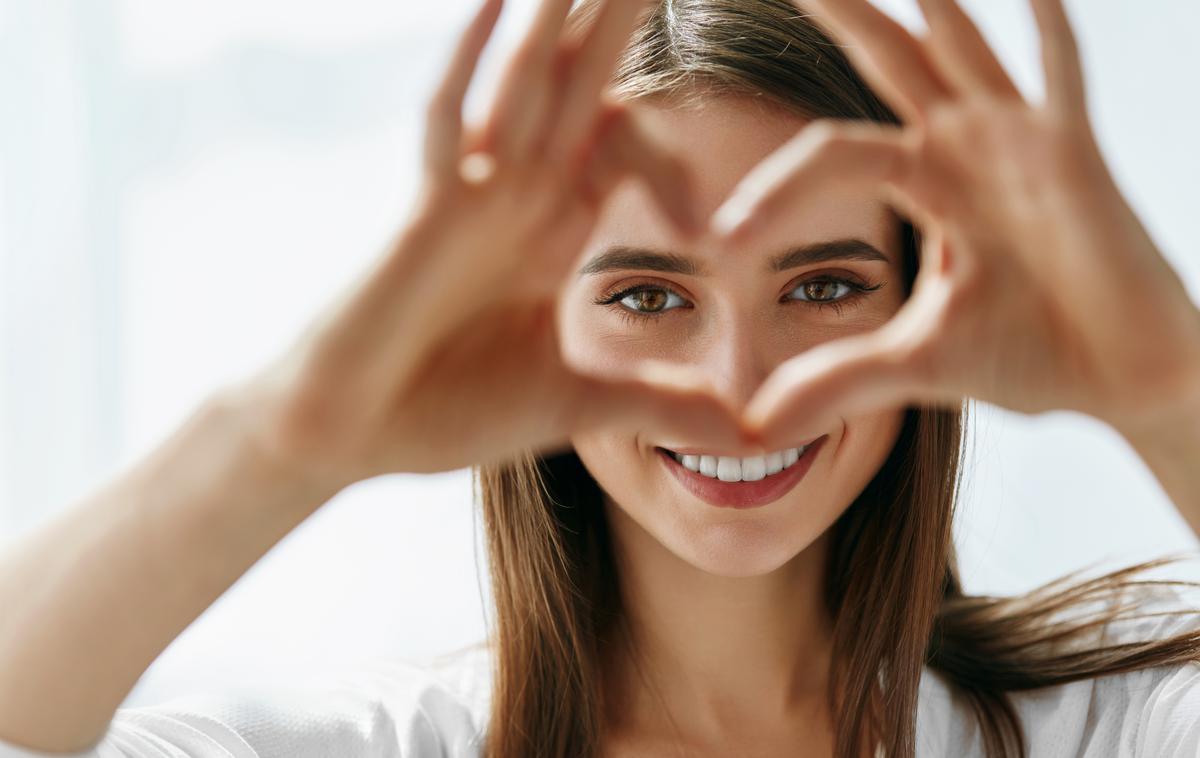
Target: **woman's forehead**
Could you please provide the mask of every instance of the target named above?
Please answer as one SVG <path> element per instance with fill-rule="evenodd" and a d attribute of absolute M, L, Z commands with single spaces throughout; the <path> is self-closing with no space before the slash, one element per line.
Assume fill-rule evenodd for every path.
<path fill-rule="evenodd" d="M 690 161 L 704 167 L 715 183 L 722 179 L 736 179 L 798 133 L 810 120 L 798 115 L 747 97 L 715 96 L 675 105 L 659 100 L 641 100 L 634 105 L 647 128 L 666 146 Z"/>
<path fill-rule="evenodd" d="M 744 98 L 714 97 L 693 105 L 669 107 L 640 103 L 636 106 L 656 139 L 684 161 L 691 174 L 693 191 L 703 219 L 710 217 L 749 171 L 794 136 L 810 121 L 800 116 L 769 108 Z M 860 237 L 880 246 L 889 240 L 896 221 L 879 194 L 859 189 L 853 191 L 828 189 L 813 193 L 790 214 L 785 228 L 779 228 L 780 237 L 768 240 L 770 249 L 808 241 Z M 680 244 L 668 219 L 642 181 L 624 181 L 610 194 L 600 215 L 589 248 L 615 245 L 675 247 Z"/>

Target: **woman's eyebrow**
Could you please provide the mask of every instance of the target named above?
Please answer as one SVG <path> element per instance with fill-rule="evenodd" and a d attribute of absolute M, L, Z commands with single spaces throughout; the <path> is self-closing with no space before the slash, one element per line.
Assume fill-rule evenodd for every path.
<path fill-rule="evenodd" d="M 706 276 L 710 273 L 703 264 L 692 258 L 672 252 L 634 246 L 614 245 L 593 257 L 577 272 L 579 276 L 618 270 L 648 270 L 692 276 Z M 807 244 L 790 248 L 770 258 L 766 269 L 767 273 L 779 272 L 793 268 L 836 260 L 879 261 L 888 262 L 889 258 L 877 248 L 865 241 L 855 237 Z"/>

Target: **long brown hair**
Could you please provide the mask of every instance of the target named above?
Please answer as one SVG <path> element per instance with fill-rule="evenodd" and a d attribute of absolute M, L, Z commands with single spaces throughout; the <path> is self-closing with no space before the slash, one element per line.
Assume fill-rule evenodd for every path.
<path fill-rule="evenodd" d="M 1159 559 L 1065 586 L 1066 576 L 1019 597 L 967 596 L 962 592 L 951 530 L 966 452 L 965 436 L 970 400 L 957 409 L 908 407 L 898 441 L 875 477 L 832 526 L 825 599 L 836 626 L 828 693 L 836 728 L 836 757 L 857 758 L 881 745 L 887 756 L 914 756 L 917 695 L 923 665 L 938 671 L 968 701 L 979 720 L 989 757 L 1025 755 L 1022 728 L 1006 693 L 1200 658 L 1200 634 L 1073 652 L 1065 647 L 1131 609 L 1118 601 L 1124 590 L 1140 585 L 1184 583 L 1133 579 L 1136 574 L 1174 559 Z M 484 516 L 494 602 L 494 676 L 485 750 L 489 758 L 590 758 L 599 754 L 604 722 L 603 653 L 615 640 L 621 608 L 601 489 L 576 455 L 571 451 L 555 455 L 527 454 L 510 463 L 478 467 L 476 474 Z M 724 95 L 748 97 L 806 118 L 850 118 L 897 124 L 897 116 L 876 96 L 825 32 L 787 0 L 664 0 L 644 15 L 614 75 L 613 90 L 621 99 L 668 98 L 674 101 Z M 918 265 L 919 233 L 902 219 L 906 286 L 910 293 Z M 1100 617 L 1076 624 L 1052 624 L 1062 611 L 1107 598 Z M 569 17 L 569 31 L 580 32 L 594 19 L 598 1 L 582 0 Z"/>

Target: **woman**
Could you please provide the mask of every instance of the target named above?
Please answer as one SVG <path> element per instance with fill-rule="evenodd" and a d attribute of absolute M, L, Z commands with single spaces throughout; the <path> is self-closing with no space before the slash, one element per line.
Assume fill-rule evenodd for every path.
<path fill-rule="evenodd" d="M 387 253 L 280 358 L 251 379 L 220 390 L 148 459 L 5 556 L 0 573 L 0 757 L 41 754 L 590 756 L 701 755 L 1198 755 L 1200 747 L 1200 642 L 1191 617 L 1175 613 L 1130 626 L 1128 611 L 1177 609 L 1178 595 L 1130 578 L 1155 562 L 1020 599 L 963 596 L 950 535 L 968 396 L 1024 412 L 1077 409 L 1113 425 L 1139 451 L 1195 530 L 1200 517 L 1200 314 L 1111 181 L 1088 126 L 1079 61 L 1060 0 L 1034 0 L 1048 77 L 1045 103 L 1028 105 L 953 0 L 922 0 L 931 33 L 918 40 L 863 0 L 809 0 L 800 15 L 786 0 L 677 0 L 647 4 L 642 0 L 544 0 L 480 128 L 463 129 L 460 104 L 501 6 L 487 0 L 463 36 L 428 112 L 424 193 Z M 478 465 L 497 615 L 492 647 L 454 658 L 431 679 L 382 670 L 348 688 L 263 702 L 189 703 L 113 712 L 160 650 L 274 543 L 349 483 L 391 471 L 431 472 Z M 821 28 L 851 42 L 848 61 Z"/>

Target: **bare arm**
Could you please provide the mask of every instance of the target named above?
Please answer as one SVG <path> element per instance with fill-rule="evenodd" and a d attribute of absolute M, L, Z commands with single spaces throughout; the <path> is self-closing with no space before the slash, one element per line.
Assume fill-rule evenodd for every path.
<path fill-rule="evenodd" d="M 189 624 L 280 539 L 341 488 L 301 481 L 277 466 L 250 443 L 245 430 L 249 415 L 245 397 L 229 391 L 216 394 L 149 456 L 0 557 L 0 713 L 0 739 L 49 752 L 87 749 L 102 736 L 117 707 L 152 661 Z"/>
<path fill-rule="evenodd" d="M 1117 428 L 1145 462 L 1195 534 L 1200 538 L 1200 367 L 1197 367 L 1192 391 L 1164 405 L 1165 409 L 1158 421 L 1144 423 L 1136 427 Z"/>
<path fill-rule="evenodd" d="M 428 109 L 423 188 L 413 215 L 381 258 L 323 312 L 290 349 L 249 380 L 217 393 L 148 457 L 0 558 L 0 739 L 37 750 L 64 752 L 89 748 L 102 737 L 116 709 L 145 669 L 178 634 L 281 538 L 347 484 L 390 472 L 429 473 L 510 458 L 522 451 L 561 449 L 576 432 L 621 425 L 744 454 L 754 453 L 744 425 L 700 371 L 635 366 L 615 375 L 583 371 L 564 359 L 554 324 L 555 305 L 608 194 L 627 175 L 642 179 L 685 239 L 696 233 L 688 173 L 629 107 L 601 98 L 601 90 L 641 11 L 643 0 L 609 0 L 585 40 L 561 39 L 562 0 L 545 0 L 519 55 L 511 58 L 481 141 L 464 133 L 461 103 L 501 8 L 500 0 L 482 0 Z M 467 180 L 460 172 L 468 142 L 480 153 L 504 148 L 499 170 Z M 565 56 L 567 49 L 576 61 L 560 76 Z M 549 147 L 527 137 L 541 133 Z"/>

